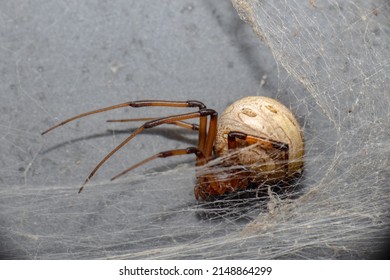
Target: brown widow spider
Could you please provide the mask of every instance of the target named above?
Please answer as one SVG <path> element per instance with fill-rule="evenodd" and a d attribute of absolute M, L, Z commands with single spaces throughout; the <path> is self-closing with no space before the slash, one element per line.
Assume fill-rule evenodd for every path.
<path fill-rule="evenodd" d="M 302 131 L 297 121 L 289 109 L 274 99 L 261 96 L 250 96 L 239 100 L 227 107 L 218 121 L 218 115 L 215 110 L 207 108 L 202 102 L 193 100 L 185 101 L 148 100 L 131 101 L 80 114 L 63 121 L 43 132 L 42 135 L 56 128 L 74 120 L 90 115 L 124 107 L 178 107 L 199 108 L 194 112 L 158 118 L 150 118 L 115 120 L 108 122 L 146 121 L 101 160 L 91 172 L 79 190 L 79 194 L 101 166 L 114 154 L 138 134 L 144 130 L 164 124 L 170 124 L 198 131 L 198 146 L 160 152 L 134 165 L 115 176 L 112 180 L 154 159 L 181 155 L 192 154 L 196 155 L 196 166 L 203 166 L 214 158 L 228 155 L 232 155 L 222 161 L 221 165 L 229 168 L 221 173 L 212 169 L 197 175 L 197 184 L 194 190 L 196 199 L 204 199 L 247 188 L 249 184 L 282 180 L 286 182 L 302 172 L 303 165 L 304 143 Z M 186 120 L 199 118 L 199 124 L 193 124 Z"/>

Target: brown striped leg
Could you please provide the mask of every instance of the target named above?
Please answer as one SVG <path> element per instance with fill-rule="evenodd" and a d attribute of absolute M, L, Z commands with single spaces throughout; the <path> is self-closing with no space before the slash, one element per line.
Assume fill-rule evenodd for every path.
<path fill-rule="evenodd" d="M 83 113 L 70 118 L 63 121 L 55 125 L 41 133 L 43 135 L 54 129 L 72 121 L 94 114 L 105 112 L 107 111 L 125 107 L 131 107 L 135 108 L 152 106 L 159 107 L 186 107 L 190 108 L 197 107 L 200 109 L 205 109 L 206 107 L 202 102 L 194 100 L 184 101 L 177 101 L 155 100 L 140 100 L 138 101 L 132 101 L 119 104 L 99 109 Z"/>
<path fill-rule="evenodd" d="M 101 160 L 92 171 L 86 179 L 82 186 L 81 186 L 79 190 L 79 194 L 83 190 L 84 186 L 94 175 L 99 168 L 115 153 L 124 146 L 132 139 L 138 134 L 144 130 L 160 125 L 168 123 L 180 121 L 184 121 L 189 119 L 205 117 L 210 116 L 210 123 L 209 128 L 207 133 L 203 133 L 206 135 L 206 140 L 200 139 L 199 143 L 200 142 L 205 142 L 206 144 L 204 151 L 198 147 L 198 148 L 204 155 L 205 159 L 197 158 L 197 165 L 201 165 L 207 162 L 211 158 L 212 150 L 216 132 L 217 118 L 217 114 L 215 110 L 209 109 L 201 109 L 197 112 L 189 113 L 171 116 L 150 121 L 146 122 L 135 131 L 116 147 Z M 201 126 L 199 130 L 206 129 Z"/>
<path fill-rule="evenodd" d="M 161 152 L 154 155 L 132 166 L 113 177 L 111 180 L 114 180 L 123 175 L 138 167 L 151 161 L 158 158 L 163 158 L 182 155 L 195 154 L 197 158 L 204 160 L 204 157 L 203 152 L 196 147 L 188 147 L 190 148 L 182 149 L 170 150 Z"/>
<path fill-rule="evenodd" d="M 121 122 L 119 123 L 128 122 L 149 121 L 154 120 L 161 118 L 162 117 L 150 117 L 146 118 L 140 118 L 122 119 L 108 120 L 106 121 L 111 123 L 115 122 Z M 179 121 L 175 122 L 167 123 L 169 124 L 176 125 L 180 127 L 192 130 L 199 131 L 199 126 L 198 124 L 190 123 L 182 121 Z"/>

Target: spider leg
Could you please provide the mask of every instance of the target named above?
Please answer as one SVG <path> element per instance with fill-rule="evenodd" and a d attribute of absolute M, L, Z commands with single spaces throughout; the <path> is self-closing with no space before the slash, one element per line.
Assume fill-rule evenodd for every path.
<path fill-rule="evenodd" d="M 276 149 L 280 151 L 284 152 L 284 163 L 285 175 L 288 176 L 289 153 L 289 144 L 266 138 L 267 137 L 256 136 L 236 131 L 232 131 L 228 133 L 228 149 L 237 149 L 237 139 L 243 140 L 250 144 L 259 144 L 262 148 L 267 150 Z"/>
<path fill-rule="evenodd" d="M 204 156 L 203 152 L 196 147 L 189 147 L 185 149 L 182 149 L 171 150 L 160 152 L 132 166 L 113 177 L 111 180 L 114 180 L 119 177 L 142 165 L 155 159 L 160 158 L 167 158 L 165 157 L 184 155 L 191 154 L 195 154 L 197 158 L 204 160 Z"/>
<path fill-rule="evenodd" d="M 167 107 L 197 107 L 200 109 L 205 109 L 206 107 L 202 102 L 194 100 L 182 101 L 177 101 L 155 100 L 140 100 L 138 101 L 132 101 L 119 104 L 99 109 L 87 112 L 74 116 L 59 123 L 55 125 L 41 133 L 43 135 L 54 129 L 72 121 L 94 114 L 105 112 L 107 111 L 125 107 L 131 107 L 135 108 L 151 106 L 162 107 L 160 106 Z"/>
<path fill-rule="evenodd" d="M 170 124 L 180 126 L 180 127 L 192 130 L 199 131 L 199 126 L 198 124 L 190 123 L 182 121 L 178 121 L 169 123 Z M 107 122 L 128 122 L 145 121 L 149 121 L 157 119 L 159 119 L 159 117 L 149 117 L 147 118 L 139 118 L 123 119 L 107 120 Z"/>
<path fill-rule="evenodd" d="M 204 164 L 204 161 L 211 157 L 212 149 L 216 133 L 217 115 L 216 111 L 209 109 L 204 108 L 196 112 L 177 115 L 162 118 L 149 121 L 145 123 L 136 130 L 103 158 L 96 166 L 88 176 L 79 190 L 79 194 L 83 190 L 84 186 L 94 175 L 101 166 L 115 153 L 124 146 L 132 139 L 138 134 L 144 130 L 163 124 L 174 122 L 181 121 L 194 118 L 207 118 L 207 116 L 210 116 L 210 123 L 208 131 L 203 133 L 208 135 L 204 141 L 206 143 L 205 150 L 200 149 L 200 142 L 198 149 L 202 151 L 206 158 L 205 160 L 197 158 L 197 165 Z M 205 126 L 203 128 L 205 131 Z M 200 129 L 202 129 L 201 125 Z"/>

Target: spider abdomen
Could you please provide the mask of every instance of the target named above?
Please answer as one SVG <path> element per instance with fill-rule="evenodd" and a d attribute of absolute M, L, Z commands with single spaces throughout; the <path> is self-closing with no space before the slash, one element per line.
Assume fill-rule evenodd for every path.
<path fill-rule="evenodd" d="M 288 178 L 302 171 L 303 165 L 304 145 L 303 134 L 298 122 L 289 109 L 277 101 L 268 97 L 258 96 L 250 96 L 241 99 L 228 106 L 221 115 L 219 120 L 214 150 L 217 156 L 226 156 L 226 160 L 225 164 L 233 166 L 238 165 L 246 166 L 251 173 L 252 181 L 276 180 Z M 246 141 L 237 139 L 237 148 L 233 151 L 228 149 L 228 137 L 230 132 L 239 132 L 259 138 L 261 140 L 258 145 L 252 145 Z M 266 146 L 267 142 L 276 143 L 285 144 L 288 149 L 287 153 L 280 147 L 270 145 Z"/>

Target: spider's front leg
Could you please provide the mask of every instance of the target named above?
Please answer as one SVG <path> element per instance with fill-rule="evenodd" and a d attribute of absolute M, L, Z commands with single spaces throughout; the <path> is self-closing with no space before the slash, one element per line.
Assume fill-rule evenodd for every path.
<path fill-rule="evenodd" d="M 131 101 L 119 104 L 90 111 L 74 116 L 63 121 L 53 126 L 41 133 L 43 135 L 63 125 L 78 119 L 91 115 L 96 114 L 125 107 L 131 107 L 135 108 L 146 107 L 175 107 L 190 108 L 197 107 L 201 110 L 207 108 L 202 102 L 194 100 L 182 101 L 153 100 L 139 100 L 137 101 Z"/>
<path fill-rule="evenodd" d="M 124 146 L 139 133 L 146 129 L 154 127 L 163 124 L 174 124 L 185 128 L 199 131 L 198 144 L 197 149 L 206 157 L 197 156 L 197 165 L 204 164 L 211 156 L 216 133 L 217 117 L 216 111 L 209 109 L 201 102 L 195 100 L 181 101 L 153 100 L 141 100 L 137 101 L 131 101 L 91 111 L 74 116 L 63 121 L 42 132 L 43 135 L 61 126 L 75 120 L 91 115 L 125 107 L 131 107 L 135 108 L 144 107 L 185 107 L 189 108 L 198 107 L 199 111 L 191 113 L 176 115 L 166 117 L 147 119 L 149 118 L 143 118 L 143 120 L 149 120 L 141 126 L 102 159 L 91 172 L 79 190 L 81 192 L 85 184 L 93 177 L 96 172 L 110 157 Z M 192 119 L 194 118 L 199 118 L 199 125 L 187 123 L 186 120 Z M 177 150 L 171 155 L 181 155 L 183 150 Z M 164 153 L 147 160 L 151 160 L 157 157 L 162 157 L 168 154 Z M 210 116 L 210 122 L 207 129 L 207 117 Z"/>
<path fill-rule="evenodd" d="M 205 136 L 199 137 L 198 150 L 202 152 L 205 158 L 197 157 L 197 165 L 203 164 L 210 159 L 212 152 L 213 145 L 216 133 L 217 115 L 216 111 L 209 109 L 204 108 L 196 112 L 177 115 L 161 118 L 146 122 L 135 131 L 123 141 L 100 161 L 88 176 L 79 190 L 79 194 L 82 191 L 86 183 L 88 183 L 100 167 L 114 154 L 129 142 L 137 135 L 146 129 L 152 128 L 156 126 L 173 122 L 179 122 L 195 118 L 200 118 L 201 123 L 200 126 L 201 127 L 200 136 L 202 130 L 204 135 Z M 203 119 L 207 118 L 207 116 L 210 116 L 210 122 L 207 132 L 206 130 L 206 126 L 201 124 Z M 148 160 L 148 161 L 153 159 L 158 157 L 154 157 Z"/>

